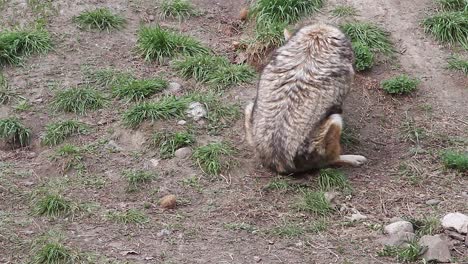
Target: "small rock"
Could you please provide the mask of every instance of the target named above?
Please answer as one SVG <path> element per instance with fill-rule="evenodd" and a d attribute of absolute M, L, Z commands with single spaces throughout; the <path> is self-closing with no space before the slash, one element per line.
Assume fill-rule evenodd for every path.
<path fill-rule="evenodd" d="M 191 156 L 192 152 L 191 148 L 187 147 L 182 147 L 184 148 L 177 149 L 174 154 L 178 159 L 185 159 Z"/>
<path fill-rule="evenodd" d="M 426 200 L 426 205 L 433 206 L 438 205 L 441 201 L 437 199 L 431 199 L 427 201 Z"/>
<path fill-rule="evenodd" d="M 257 261 L 257 263 L 261 261 L 262 259 L 258 256 L 254 256 L 253 258 L 256 263 Z"/>
<path fill-rule="evenodd" d="M 398 233 L 389 235 L 388 237 L 381 238 L 379 241 L 381 244 L 389 246 L 400 246 L 413 240 L 416 236 L 414 233 L 406 232 L 400 232 Z"/>
<path fill-rule="evenodd" d="M 167 209 L 171 209 L 175 207 L 176 205 L 176 196 L 174 195 L 165 195 L 160 201 L 160 206 Z"/>
<path fill-rule="evenodd" d="M 152 15 L 149 15 L 148 18 L 149 21 L 154 21 L 155 19 L 156 18 Z"/>
<path fill-rule="evenodd" d="M 241 20 L 243 21 L 247 19 L 248 15 L 248 9 L 244 7 L 245 8 L 242 8 L 239 14 L 240 21 Z"/>
<path fill-rule="evenodd" d="M 182 85 L 176 82 L 170 82 L 166 90 L 167 92 L 171 93 L 175 94 L 173 93 L 177 93 L 182 90 Z"/>
<path fill-rule="evenodd" d="M 170 230 L 166 229 L 163 229 L 157 233 L 157 237 L 161 237 L 170 235 L 172 232 Z"/>
<path fill-rule="evenodd" d="M 302 247 L 303 246 L 303 242 L 302 241 L 300 241 L 294 244 L 296 245 L 294 246 L 298 247 Z"/>
<path fill-rule="evenodd" d="M 423 253 L 422 258 L 427 261 L 450 262 L 451 257 L 448 242 L 439 235 L 429 236 L 431 235 L 425 235 L 418 241 L 421 246 L 427 247 L 427 250 Z"/>
<path fill-rule="evenodd" d="M 394 234 L 402 232 L 408 232 L 413 233 L 414 231 L 413 226 L 410 222 L 406 221 L 397 221 L 399 222 L 395 222 L 384 227 L 384 232 L 388 234 Z"/>
<path fill-rule="evenodd" d="M 361 221 L 362 220 L 367 219 L 367 216 L 364 215 L 359 212 L 355 213 L 354 213 L 350 216 L 352 217 L 348 217 L 349 220 L 353 222 L 357 221 Z"/>
<path fill-rule="evenodd" d="M 461 213 L 455 212 L 457 213 L 450 213 L 444 216 L 442 220 L 442 225 L 444 229 L 451 230 L 455 230 L 459 233 L 464 234 L 468 233 L 468 216 L 465 215 Z"/>
<path fill-rule="evenodd" d="M 176 123 L 179 125 L 185 125 L 187 122 L 188 121 L 182 120 L 181 120 Z"/>
<path fill-rule="evenodd" d="M 154 168 L 158 167 L 159 163 L 159 160 L 157 159 L 150 159 L 149 161 L 152 167 L 156 167 Z"/>
<path fill-rule="evenodd" d="M 196 121 L 197 121 L 206 116 L 207 114 L 207 112 L 203 104 L 202 104 L 198 102 L 193 102 L 189 104 L 188 109 L 186 112 L 188 116 L 192 118 Z"/>

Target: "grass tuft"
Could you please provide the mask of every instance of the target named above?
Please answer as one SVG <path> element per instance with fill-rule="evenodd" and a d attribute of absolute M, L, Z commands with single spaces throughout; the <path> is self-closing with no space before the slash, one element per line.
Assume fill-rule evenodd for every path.
<path fill-rule="evenodd" d="M 43 246 L 38 249 L 35 253 L 31 262 L 31 264 L 53 264 L 72 263 L 76 263 L 76 258 L 72 250 L 62 244 L 62 243 L 51 241 L 44 244 L 41 243 Z"/>
<path fill-rule="evenodd" d="M 62 166 L 62 172 L 64 173 L 73 168 L 79 172 L 85 171 L 85 167 L 83 163 L 82 151 L 83 150 L 78 147 L 70 144 L 65 144 L 58 149 L 57 148 L 56 154 L 51 158 L 56 161 L 59 157 L 63 159 Z"/>
<path fill-rule="evenodd" d="M 185 0 L 164 0 L 161 4 L 160 9 L 161 7 L 161 16 L 162 18 L 166 18 L 170 17 L 179 19 L 180 20 L 187 18 L 194 14 L 194 9 L 192 5 L 189 1 Z"/>
<path fill-rule="evenodd" d="M 113 87 L 113 94 L 120 98 L 126 98 L 130 101 L 140 101 L 149 97 L 154 94 L 163 90 L 168 87 L 168 82 L 161 78 L 152 78 L 154 79 L 131 80 L 125 81 L 127 82 L 120 83 Z"/>
<path fill-rule="evenodd" d="M 468 10 L 466 11 L 453 11 L 441 12 L 434 15 L 426 18 L 423 22 L 424 31 L 433 35 L 439 41 L 451 44 L 459 43 L 463 47 L 468 50 Z"/>
<path fill-rule="evenodd" d="M 372 68 L 374 59 L 374 55 L 370 48 L 361 42 L 354 42 L 353 41 L 352 46 L 355 56 L 355 62 L 356 70 L 359 71 L 363 71 L 368 70 Z"/>
<path fill-rule="evenodd" d="M 283 21 L 289 24 L 296 22 L 303 16 L 311 13 L 316 11 L 323 6 L 325 0 L 258 0 L 253 3 L 250 12 L 251 16 L 255 17 L 257 24 L 263 23 L 265 21 Z"/>
<path fill-rule="evenodd" d="M 128 184 L 127 190 L 128 192 L 132 192 L 137 191 L 140 186 L 145 183 L 149 183 L 154 179 L 156 178 L 156 175 L 152 173 L 143 171 L 141 170 L 129 170 L 131 171 L 126 171 L 122 174 L 125 179 L 127 180 Z"/>
<path fill-rule="evenodd" d="M 159 151 L 161 158 L 165 159 L 173 157 L 176 150 L 182 147 L 188 146 L 192 145 L 195 141 L 194 135 L 187 131 L 179 132 L 170 132 L 166 131 L 164 132 L 157 132 L 153 134 L 151 141 L 151 145 L 159 148 Z"/>
<path fill-rule="evenodd" d="M 136 128 L 140 123 L 146 120 L 154 121 L 164 119 L 162 120 L 178 117 L 182 117 L 184 113 L 187 108 L 187 104 L 186 100 L 181 100 L 174 96 L 166 96 L 155 102 L 143 102 L 136 105 L 131 108 L 124 113 L 123 118 L 124 124 L 130 127 Z"/>
<path fill-rule="evenodd" d="M 8 82 L 2 73 L 0 71 L 0 105 L 10 103 L 14 98 L 19 97 L 18 94 L 12 91 L 8 83 Z"/>
<path fill-rule="evenodd" d="M 413 226 L 417 235 L 421 237 L 425 235 L 434 235 L 441 231 L 441 224 L 440 220 L 436 217 L 428 217 L 426 216 L 421 219 L 409 218 L 405 219 L 410 222 Z"/>
<path fill-rule="evenodd" d="M 31 130 L 22 124 L 17 118 L 13 117 L 8 118 L 0 119 L 0 138 L 4 139 L 4 140 L 13 144 L 18 144 L 22 147 L 26 146 L 30 143 L 31 137 Z"/>
<path fill-rule="evenodd" d="M 63 142 L 67 138 L 73 135 L 81 134 L 85 134 L 89 129 L 87 125 L 78 121 L 74 120 L 68 120 L 64 121 L 60 121 L 52 123 L 46 126 L 44 135 L 42 137 L 42 143 L 50 146 L 57 145 Z"/>
<path fill-rule="evenodd" d="M 386 55 L 390 55 L 394 53 L 393 45 L 389 39 L 389 34 L 382 29 L 378 26 L 368 22 L 352 22 L 344 24 L 340 27 L 346 35 L 350 38 L 352 42 L 359 42 L 367 46 L 370 50 L 374 52 L 378 52 L 382 53 Z"/>
<path fill-rule="evenodd" d="M 261 24 L 256 25 L 254 35 L 252 39 L 245 41 L 246 49 L 246 55 L 250 61 L 261 61 L 262 56 L 277 47 L 284 43 L 284 37 L 283 30 L 289 25 L 285 22 L 272 21 L 268 21 Z"/>
<path fill-rule="evenodd" d="M 105 8 L 100 8 L 93 10 L 85 11 L 81 13 L 77 16 L 72 19 L 77 24 L 80 29 L 85 29 L 90 30 L 94 29 L 102 31 L 109 31 L 115 29 L 120 29 L 125 25 L 126 21 L 124 18 L 119 15 L 112 13 L 109 9 Z"/>
<path fill-rule="evenodd" d="M 385 246 L 381 251 L 377 252 L 377 255 L 381 257 L 396 257 L 399 262 L 404 262 L 404 263 L 417 261 L 423 249 L 420 245 L 419 245 L 417 240 L 413 240 L 405 246 L 400 247 L 392 246 Z"/>
<path fill-rule="evenodd" d="M 27 29 L 7 30 L 0 32 L 0 66 L 20 64 L 23 58 L 35 54 L 43 54 L 52 49 L 52 41 L 49 34 L 46 30 L 39 28 L 32 29 Z"/>
<path fill-rule="evenodd" d="M 441 156 L 442 161 L 444 165 L 448 168 L 457 170 L 461 172 L 465 172 L 468 171 L 468 153 L 466 152 L 459 152 L 448 150 L 450 151 L 445 151 Z"/>
<path fill-rule="evenodd" d="M 147 61 L 155 61 L 162 64 L 166 58 L 172 58 L 178 55 L 182 55 L 189 56 L 199 54 L 208 54 L 209 50 L 198 41 L 191 37 L 180 34 L 170 30 L 164 29 L 159 26 L 153 27 L 143 27 L 138 31 L 137 49 L 138 53 Z"/>
<path fill-rule="evenodd" d="M 329 201 L 326 199 L 323 191 L 312 191 L 305 189 L 307 190 L 302 190 L 302 194 L 301 201 L 298 207 L 301 210 L 305 211 L 310 212 L 318 216 L 326 216 L 330 214 L 333 210 Z"/>
<path fill-rule="evenodd" d="M 437 0 L 437 2 L 442 9 L 442 10 L 449 11 L 468 11 L 468 1 L 466 0 Z"/>
<path fill-rule="evenodd" d="M 223 142 L 214 142 L 216 143 L 211 143 L 204 146 L 201 146 L 196 149 L 193 154 L 193 157 L 196 163 L 197 163 L 204 173 L 214 176 L 218 175 L 222 172 L 227 170 L 231 167 L 233 163 L 232 159 L 236 151 L 230 144 Z"/>
<path fill-rule="evenodd" d="M 321 169 L 319 173 L 318 184 L 321 191 L 342 190 L 350 190 L 351 188 L 350 184 L 349 184 L 348 180 L 342 171 L 336 169 L 328 168 L 326 169 Z"/>
<path fill-rule="evenodd" d="M 127 72 L 118 71 L 112 68 L 100 69 L 96 69 L 94 70 L 87 67 L 83 69 L 86 81 L 98 87 L 107 88 L 112 87 L 126 83 L 134 79 L 133 75 L 131 73 Z"/>
<path fill-rule="evenodd" d="M 64 217 L 74 213 L 78 209 L 77 205 L 57 194 L 48 194 L 43 197 L 37 200 L 34 211 L 38 215 L 52 217 Z"/>
<path fill-rule="evenodd" d="M 401 95 L 408 94 L 416 90 L 417 87 L 420 82 L 418 79 L 409 77 L 408 75 L 403 74 L 398 76 L 385 80 L 381 82 L 381 86 L 384 91 L 390 94 L 397 95 Z"/>
<path fill-rule="evenodd" d="M 354 7 L 345 5 L 337 5 L 332 11 L 333 16 L 338 17 L 344 17 L 355 16 L 357 15 L 357 11 Z"/>
<path fill-rule="evenodd" d="M 80 87 L 63 90 L 56 93 L 52 102 L 52 107 L 57 111 L 71 112 L 82 115 L 86 113 L 91 110 L 96 110 L 101 108 L 105 105 L 106 101 L 102 93 L 91 87 L 87 86 L 85 87 Z"/>
<path fill-rule="evenodd" d="M 150 221 L 149 220 L 148 218 L 144 213 L 139 210 L 135 209 L 129 209 L 127 210 L 122 212 L 116 211 L 109 211 L 107 214 L 107 218 L 112 221 L 125 224 L 144 224 Z"/>
<path fill-rule="evenodd" d="M 464 59 L 458 56 L 453 56 L 448 59 L 448 68 L 450 69 L 457 70 L 462 72 L 466 75 L 468 75 L 468 60 L 464 60 Z"/>

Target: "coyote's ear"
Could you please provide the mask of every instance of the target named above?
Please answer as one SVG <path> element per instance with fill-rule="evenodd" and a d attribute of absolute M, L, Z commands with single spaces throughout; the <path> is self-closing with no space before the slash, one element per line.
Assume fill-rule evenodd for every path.
<path fill-rule="evenodd" d="M 292 35 L 290 31 L 286 28 L 285 27 L 284 32 L 283 30 L 285 40 L 289 40 L 289 39 Z"/>

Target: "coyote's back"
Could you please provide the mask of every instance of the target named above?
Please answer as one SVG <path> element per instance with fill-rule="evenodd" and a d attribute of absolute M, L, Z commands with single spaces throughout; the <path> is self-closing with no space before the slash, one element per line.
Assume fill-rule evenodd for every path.
<path fill-rule="evenodd" d="M 321 163 L 325 163 L 323 149 L 316 147 L 322 139 L 320 127 L 330 115 L 341 112 L 341 108 L 344 97 L 349 92 L 354 73 L 353 67 L 354 57 L 350 42 L 340 30 L 332 26 L 323 24 L 316 24 L 303 27 L 293 34 L 285 44 L 276 51 L 268 65 L 264 69 L 259 80 L 255 102 L 246 108 L 246 127 L 247 139 L 255 148 L 264 165 L 280 172 L 293 172 L 320 166 Z M 310 164 L 303 165 L 304 155 Z"/>

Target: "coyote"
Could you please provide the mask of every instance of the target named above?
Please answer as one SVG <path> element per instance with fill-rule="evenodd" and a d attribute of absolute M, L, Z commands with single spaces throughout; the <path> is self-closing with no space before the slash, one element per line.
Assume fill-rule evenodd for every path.
<path fill-rule="evenodd" d="M 366 162 L 366 157 L 358 155 L 341 155 L 340 139 L 343 123 L 341 115 L 342 111 L 342 103 L 350 89 L 354 76 L 354 54 L 349 40 L 340 30 L 333 26 L 325 24 L 314 24 L 302 27 L 293 34 L 286 30 L 284 32 L 286 43 L 275 51 L 271 59 L 262 72 L 259 81 L 255 100 L 247 105 L 245 109 L 245 124 L 246 140 L 255 150 L 263 165 L 281 174 L 300 172 L 336 164 L 344 164 L 359 166 Z"/>

